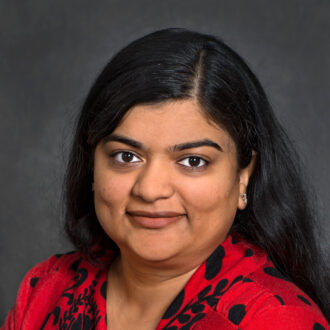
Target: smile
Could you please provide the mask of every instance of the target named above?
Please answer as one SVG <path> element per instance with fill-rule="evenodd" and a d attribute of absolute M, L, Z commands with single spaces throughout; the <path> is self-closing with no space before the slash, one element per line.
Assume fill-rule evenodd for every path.
<path fill-rule="evenodd" d="M 178 221 L 187 215 L 186 214 L 174 212 L 166 211 L 157 212 L 135 211 L 128 211 L 127 214 L 132 221 L 139 226 L 144 228 L 151 229 L 161 229 L 166 227 Z"/>

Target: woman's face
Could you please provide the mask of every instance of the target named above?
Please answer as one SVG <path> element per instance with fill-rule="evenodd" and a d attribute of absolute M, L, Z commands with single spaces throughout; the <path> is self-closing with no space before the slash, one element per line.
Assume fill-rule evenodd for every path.
<path fill-rule="evenodd" d="M 181 262 L 190 260 L 197 265 L 207 257 L 218 245 L 224 241 L 233 222 L 237 208 L 243 209 L 246 205 L 239 194 L 245 192 L 249 176 L 249 168 L 238 170 L 235 144 L 227 132 L 205 118 L 199 104 L 194 100 L 186 100 L 150 105 L 139 105 L 132 108 L 112 134 L 97 145 L 94 158 L 94 189 L 96 214 L 104 230 L 119 247 L 122 252 L 146 261 Z"/>

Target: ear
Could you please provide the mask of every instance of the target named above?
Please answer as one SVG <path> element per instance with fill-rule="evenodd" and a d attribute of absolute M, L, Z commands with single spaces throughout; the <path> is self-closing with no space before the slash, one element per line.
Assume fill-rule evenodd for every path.
<path fill-rule="evenodd" d="M 244 210 L 246 206 L 248 201 L 246 195 L 247 188 L 248 186 L 249 180 L 254 170 L 256 164 L 257 154 L 253 149 L 251 160 L 249 164 L 244 168 L 239 170 L 239 190 L 238 205 L 238 209 L 243 210 Z"/>

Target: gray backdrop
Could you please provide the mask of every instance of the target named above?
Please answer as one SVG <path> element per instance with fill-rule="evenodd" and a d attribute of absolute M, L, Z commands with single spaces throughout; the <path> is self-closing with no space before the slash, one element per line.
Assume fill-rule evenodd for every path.
<path fill-rule="evenodd" d="M 0 5 L 0 101 L 1 175 L 0 196 L 1 200 L 0 219 L 1 223 L 0 250 L 0 324 L 14 302 L 17 289 L 22 278 L 29 268 L 52 254 L 72 249 L 61 231 L 62 212 L 61 193 L 62 180 L 73 121 L 92 82 L 111 55 L 132 40 L 154 30 L 167 27 L 186 27 L 220 36 L 244 57 L 261 80 L 281 121 L 295 142 L 306 166 L 306 179 L 313 184 L 319 198 L 322 225 L 326 237 L 330 234 L 329 213 L 330 118 L 329 114 L 330 94 L 330 0 L 279 0 L 275 1 L 257 0 L 203 0 L 124 0 L 93 1 L 79 0 L 36 1 L 1 0 Z M 325 238 L 322 242 L 323 250 L 330 249 Z"/>

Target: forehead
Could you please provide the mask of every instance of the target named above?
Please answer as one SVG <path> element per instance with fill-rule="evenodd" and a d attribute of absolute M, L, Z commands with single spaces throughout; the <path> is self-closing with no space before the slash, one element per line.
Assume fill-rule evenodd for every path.
<path fill-rule="evenodd" d="M 135 106 L 131 108 L 113 133 L 122 134 L 131 138 L 151 144 L 167 145 L 166 146 L 178 143 L 208 138 L 220 143 L 222 147 L 228 150 L 232 150 L 235 145 L 229 134 L 225 130 L 215 123 L 210 120 L 205 114 L 202 108 L 196 100 L 190 99 L 191 100 L 173 101 L 164 103 L 152 104 L 143 104 Z"/>

